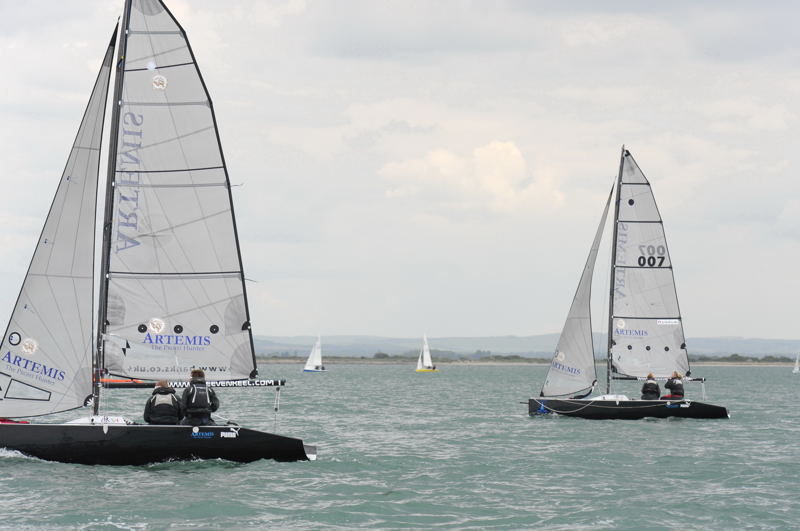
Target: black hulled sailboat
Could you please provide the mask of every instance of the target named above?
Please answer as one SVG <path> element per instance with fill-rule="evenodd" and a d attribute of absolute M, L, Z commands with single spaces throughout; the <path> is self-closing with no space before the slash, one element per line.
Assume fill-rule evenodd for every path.
<path fill-rule="evenodd" d="M 592 419 L 637 419 L 648 417 L 728 418 L 727 408 L 687 399 L 664 399 L 650 400 L 630 399 L 624 395 L 611 393 L 611 380 L 644 380 L 650 372 L 659 380 L 667 380 L 675 371 L 685 376 L 685 380 L 705 382 L 704 378 L 692 378 L 670 258 L 661 218 L 649 183 L 629 152 L 623 147 L 616 185 L 609 196 L 571 307 L 539 397 L 529 399 L 529 415 L 554 413 Z M 593 272 L 612 197 L 615 193 L 608 330 L 606 395 L 591 397 L 597 382 L 592 333 L 590 303 Z"/>
<path fill-rule="evenodd" d="M 190 369 L 204 368 L 211 386 L 236 388 L 280 386 L 284 381 L 258 379 L 243 270 L 228 175 L 209 96 L 184 30 L 160 0 L 126 0 L 118 34 L 113 35 L 0 348 L 0 425 L 0 446 L 48 460 L 77 463 L 131 465 L 175 459 L 218 458 L 244 462 L 265 458 L 287 461 L 315 459 L 317 450 L 298 439 L 230 425 L 196 427 L 139 425 L 120 417 L 100 413 L 102 382 L 123 381 L 122 387 L 151 387 L 156 380 L 184 381 Z M 101 148 L 108 151 L 108 167 L 103 204 L 102 245 L 95 255 L 95 233 Z M 91 403 L 94 414 L 68 423 L 38 424 L 7 420 L 48 415 L 85 407 Z M 108 146 L 102 146 L 106 103 L 112 73 L 115 77 Z M 94 295 L 95 263 L 99 262 L 99 297 Z"/>

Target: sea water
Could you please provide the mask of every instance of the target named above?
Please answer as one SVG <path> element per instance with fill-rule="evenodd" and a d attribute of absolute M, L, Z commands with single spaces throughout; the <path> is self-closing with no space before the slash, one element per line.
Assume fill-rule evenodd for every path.
<path fill-rule="evenodd" d="M 791 367 L 695 367 L 695 374 L 708 377 L 708 402 L 729 407 L 730 420 L 671 419 L 628 421 L 595 421 L 553 416 L 529 418 L 525 400 L 539 391 L 547 367 L 527 365 L 470 366 L 442 364 L 440 373 L 416 373 L 412 365 L 330 365 L 327 373 L 302 373 L 302 364 L 261 367 L 264 377 L 286 377 L 289 385 L 282 391 L 276 431 L 318 445 L 319 461 L 282 463 L 264 460 L 248 464 L 214 461 L 175 462 L 136 467 L 87 466 L 45 462 L 0 449 L 0 528 L 143 529 L 238 529 L 242 528 L 309 529 L 391 528 L 532 529 L 784 529 L 800 527 L 800 376 L 791 374 Z M 220 389 L 221 414 L 246 426 L 269 431 L 275 429 L 273 389 Z M 139 421 L 148 390 L 109 391 L 107 413 L 121 413 Z M 614 390 L 636 396 L 638 384 L 624 383 Z M 698 384 L 687 384 L 687 398 L 701 398 Z M 60 415 L 65 419 L 78 416 L 73 412 Z"/>

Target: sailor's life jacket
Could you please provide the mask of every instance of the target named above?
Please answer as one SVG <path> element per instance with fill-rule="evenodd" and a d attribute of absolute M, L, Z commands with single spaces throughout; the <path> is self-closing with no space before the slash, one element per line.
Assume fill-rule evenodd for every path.
<path fill-rule="evenodd" d="M 152 395 L 147 401 L 144 412 L 144 420 L 150 424 L 177 425 L 182 417 L 181 405 L 178 399 L 175 395 L 175 389 L 168 387 L 158 387 L 154 390 Z"/>
<path fill-rule="evenodd" d="M 660 389 L 658 384 L 656 380 L 652 379 L 647 379 L 644 384 L 641 391 L 642 395 L 641 398 L 644 400 L 655 400 L 659 398 L 660 394 Z"/>
<path fill-rule="evenodd" d="M 667 389 L 671 392 L 671 396 L 676 397 L 684 397 L 684 387 L 681 379 L 675 378 L 669 379 L 665 385 L 665 389 Z"/>
<path fill-rule="evenodd" d="M 207 387 L 204 380 L 193 380 L 188 388 L 185 389 L 182 397 L 186 415 L 193 416 L 207 416 L 219 408 L 219 401 L 213 390 Z"/>

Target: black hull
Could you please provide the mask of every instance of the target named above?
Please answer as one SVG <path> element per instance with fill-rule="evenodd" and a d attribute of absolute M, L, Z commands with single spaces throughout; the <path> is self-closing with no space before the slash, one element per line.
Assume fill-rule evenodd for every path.
<path fill-rule="evenodd" d="M 221 459 L 239 462 L 250 462 L 261 459 L 273 459 L 277 461 L 293 461 L 315 459 L 316 448 L 304 446 L 302 440 L 234 426 L 201 426 L 196 429 L 191 426 L 167 426 L 108 424 L 0 424 L 0 447 L 19 451 L 27 455 L 50 461 L 96 465 L 138 465 L 173 460 L 210 459 Z"/>
<path fill-rule="evenodd" d="M 611 419 L 634 420 L 648 417 L 659 418 L 677 417 L 682 418 L 710 419 L 729 418 L 728 410 L 724 407 L 688 400 L 623 400 L 559 399 L 531 398 L 528 403 L 530 416 L 552 413 L 589 419 Z"/>

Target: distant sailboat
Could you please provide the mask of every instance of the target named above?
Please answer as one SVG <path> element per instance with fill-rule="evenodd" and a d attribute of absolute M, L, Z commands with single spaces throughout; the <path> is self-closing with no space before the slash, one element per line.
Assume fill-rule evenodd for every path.
<path fill-rule="evenodd" d="M 796 359 L 794 367 L 792 373 L 796 374 L 800 373 L 800 353 L 798 353 Z"/>
<path fill-rule="evenodd" d="M 429 347 L 426 335 L 424 337 L 423 347 L 420 352 L 417 363 L 416 372 L 438 372 L 438 370 L 432 361 Z"/>
<path fill-rule="evenodd" d="M 321 338 L 318 336 L 317 340 L 312 348 L 304 368 L 304 372 L 325 372 L 326 370 L 322 363 Z"/>
<path fill-rule="evenodd" d="M 592 277 L 612 195 L 608 199 L 554 356 L 539 397 L 528 400 L 530 415 L 553 413 L 595 419 L 634 419 L 650 417 L 728 418 L 728 411 L 723 407 L 681 398 L 649 400 L 635 400 L 619 394 L 611 394 L 611 380 L 645 380 L 648 373 L 653 373 L 657 379 L 666 380 L 675 372 L 685 375 L 687 381 L 704 381 L 704 378 L 688 378 L 691 374 L 669 252 L 660 215 L 649 183 L 629 152 L 623 146 L 616 186 L 610 280 L 610 309 L 608 319 L 607 380 L 606 395 L 588 398 L 597 383 L 592 334 L 590 304 Z"/>

